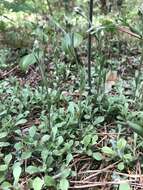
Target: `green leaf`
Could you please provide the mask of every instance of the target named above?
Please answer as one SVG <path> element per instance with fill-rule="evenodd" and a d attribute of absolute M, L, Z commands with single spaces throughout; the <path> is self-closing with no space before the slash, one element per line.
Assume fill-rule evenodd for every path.
<path fill-rule="evenodd" d="M 71 153 L 68 153 L 66 157 L 66 164 L 68 165 L 73 159 L 73 157 Z"/>
<path fill-rule="evenodd" d="M 11 143 L 5 142 L 0 142 L 0 148 L 9 146 L 10 144 Z"/>
<path fill-rule="evenodd" d="M 129 162 L 133 160 L 133 158 L 131 154 L 129 153 L 130 154 L 125 154 L 123 155 L 123 159 L 127 162 Z"/>
<path fill-rule="evenodd" d="M 63 137 L 61 136 L 60 135 L 57 139 L 57 145 L 60 146 L 64 141 Z"/>
<path fill-rule="evenodd" d="M 137 124 L 130 121 L 127 121 L 128 126 L 132 128 L 137 134 L 143 137 L 143 127 Z"/>
<path fill-rule="evenodd" d="M 99 136 L 95 135 L 92 137 L 92 145 L 95 145 L 97 143 L 98 137 Z"/>
<path fill-rule="evenodd" d="M 57 134 L 58 130 L 58 128 L 57 127 L 53 127 L 52 130 L 53 139 L 54 141 Z"/>
<path fill-rule="evenodd" d="M 96 160 L 99 161 L 101 161 L 103 158 L 102 154 L 99 152 L 95 152 L 97 153 L 93 153 L 92 157 Z"/>
<path fill-rule="evenodd" d="M 6 155 L 4 159 L 4 161 L 8 166 L 9 164 L 12 159 L 12 154 L 11 153 L 7 155 Z"/>
<path fill-rule="evenodd" d="M 14 164 L 13 166 L 13 170 L 14 184 L 16 185 L 18 183 L 22 170 L 19 162 L 18 162 Z"/>
<path fill-rule="evenodd" d="M 96 118 L 95 117 L 94 125 L 97 125 L 103 122 L 105 118 L 103 117 L 105 116 L 100 116 Z"/>
<path fill-rule="evenodd" d="M 86 148 L 89 144 L 90 144 L 92 139 L 92 135 L 90 134 L 88 135 L 86 135 L 83 140 L 82 142 Z"/>
<path fill-rule="evenodd" d="M 69 49 L 76 48 L 82 43 L 83 39 L 83 37 L 78 33 L 68 33 L 66 34 L 65 34 L 64 38 L 62 40 L 62 47 L 65 52 L 68 52 Z"/>
<path fill-rule="evenodd" d="M 21 125 L 26 123 L 28 121 L 25 119 L 20 119 L 20 120 L 16 122 L 15 126 Z"/>
<path fill-rule="evenodd" d="M 20 62 L 20 67 L 23 71 L 27 71 L 30 65 L 35 64 L 37 61 L 35 57 L 34 53 L 31 53 L 27 55 L 22 58 Z"/>
<path fill-rule="evenodd" d="M 125 167 L 123 162 L 122 162 L 117 165 L 119 166 L 117 166 L 120 171 L 124 170 Z"/>
<path fill-rule="evenodd" d="M 120 151 L 121 150 L 125 149 L 127 143 L 125 139 L 123 138 L 122 138 L 118 140 L 117 143 L 117 147 Z"/>
<path fill-rule="evenodd" d="M 69 186 L 69 183 L 67 179 L 61 179 L 60 182 L 60 190 L 68 190 Z"/>
<path fill-rule="evenodd" d="M 83 39 L 83 37 L 78 33 L 74 33 L 74 48 L 76 48 L 82 43 Z"/>
<path fill-rule="evenodd" d="M 7 132 L 4 132 L 0 133 L 0 139 L 5 137 L 9 134 Z"/>
<path fill-rule="evenodd" d="M 115 153 L 112 149 L 112 148 L 105 146 L 102 148 L 102 152 L 109 155 L 115 155 Z"/>
<path fill-rule="evenodd" d="M 71 169 L 69 168 L 67 168 L 63 170 L 62 173 L 62 177 L 63 179 L 67 178 L 70 174 L 71 173 Z"/>
<path fill-rule="evenodd" d="M 48 142 L 50 138 L 50 135 L 45 135 L 43 136 L 42 137 L 40 143 L 41 141 L 41 144 Z"/>
<path fill-rule="evenodd" d="M 44 184 L 44 180 L 40 179 L 42 178 L 36 177 L 33 181 L 33 189 L 36 190 L 41 190 Z"/>
<path fill-rule="evenodd" d="M 5 190 L 9 190 L 12 186 L 9 182 L 5 181 L 1 184 L 1 189 Z"/>
<path fill-rule="evenodd" d="M 45 176 L 44 180 L 44 184 L 48 187 L 54 187 L 56 184 L 55 180 L 50 176 Z"/>
<path fill-rule="evenodd" d="M 32 154 L 31 152 L 27 151 L 28 152 L 23 152 L 21 156 L 22 159 L 25 160 L 30 158 Z"/>
<path fill-rule="evenodd" d="M 3 164 L 5 165 L 0 165 L 0 172 L 5 171 L 7 170 L 8 166 L 9 165 Z"/>
<path fill-rule="evenodd" d="M 45 149 L 43 149 L 41 153 L 41 157 L 44 163 L 45 162 L 46 162 L 47 159 L 49 154 L 49 149 L 48 151 L 45 147 Z"/>
<path fill-rule="evenodd" d="M 129 184 L 127 183 L 123 183 L 119 185 L 119 190 L 131 190 L 131 188 Z"/>
<path fill-rule="evenodd" d="M 18 144 L 17 142 L 14 146 L 14 148 L 18 151 L 22 149 L 23 147 L 23 145 L 20 141 Z"/>
<path fill-rule="evenodd" d="M 74 117 L 76 105 L 74 102 L 69 102 L 69 105 L 67 111 L 68 112 Z"/>
<path fill-rule="evenodd" d="M 38 173 L 39 172 L 39 168 L 38 168 L 34 166 L 29 166 L 26 168 L 26 172 L 30 174 L 31 175 L 35 173 Z"/>
<path fill-rule="evenodd" d="M 35 127 L 37 126 L 32 126 L 29 130 L 29 134 L 32 139 L 34 136 L 35 136 L 37 128 Z"/>

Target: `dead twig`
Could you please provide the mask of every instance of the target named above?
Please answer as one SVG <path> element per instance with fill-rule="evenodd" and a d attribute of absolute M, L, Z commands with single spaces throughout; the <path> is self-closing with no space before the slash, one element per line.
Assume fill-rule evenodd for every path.
<path fill-rule="evenodd" d="M 132 180 L 124 180 L 120 181 L 112 181 L 108 182 L 110 181 L 102 182 L 93 182 L 95 183 L 90 182 L 88 185 L 87 182 L 80 181 L 82 182 L 78 181 L 70 181 L 70 183 L 77 184 L 84 184 L 82 185 L 75 185 L 70 187 L 69 189 L 84 189 L 91 188 L 99 186 L 112 185 L 120 185 L 121 184 L 133 182 Z"/>

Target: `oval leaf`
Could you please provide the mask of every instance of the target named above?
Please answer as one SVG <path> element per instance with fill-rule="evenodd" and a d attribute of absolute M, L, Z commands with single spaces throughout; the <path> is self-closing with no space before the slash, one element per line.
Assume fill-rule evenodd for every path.
<path fill-rule="evenodd" d="M 33 189 L 36 190 L 41 190 L 44 183 L 44 182 L 41 178 L 37 177 L 33 180 Z"/>
<path fill-rule="evenodd" d="M 37 62 L 35 57 L 34 54 L 35 53 L 31 53 L 27 55 L 22 58 L 20 62 L 20 67 L 23 71 L 27 71 L 28 67 L 31 65 L 36 63 Z"/>
<path fill-rule="evenodd" d="M 19 162 L 18 162 L 14 164 L 13 166 L 13 170 L 14 184 L 16 185 L 18 183 L 22 170 Z"/>
<path fill-rule="evenodd" d="M 68 190 L 69 186 L 69 183 L 67 179 L 61 179 L 60 184 L 60 189 L 63 190 Z"/>

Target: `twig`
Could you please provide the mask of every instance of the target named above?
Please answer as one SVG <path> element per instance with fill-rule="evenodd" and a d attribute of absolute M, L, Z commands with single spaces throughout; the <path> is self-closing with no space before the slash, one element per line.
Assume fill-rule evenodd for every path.
<path fill-rule="evenodd" d="M 110 169 L 115 166 L 115 165 L 119 163 L 119 161 L 114 163 L 113 164 L 106 167 L 100 170 L 88 170 L 83 172 L 79 172 L 78 175 L 90 173 L 98 173 L 99 174 L 108 170 L 109 169 Z"/>
<path fill-rule="evenodd" d="M 127 33 L 128 34 L 136 38 L 141 39 L 141 35 L 140 37 L 138 34 L 131 32 L 128 28 L 122 27 L 117 27 L 117 29 L 121 32 Z"/>
<path fill-rule="evenodd" d="M 69 188 L 70 189 L 84 189 L 91 188 L 99 186 L 112 185 L 117 185 L 127 183 L 132 182 L 132 180 L 121 180 L 123 181 L 118 181 L 104 182 L 97 182 L 90 184 L 92 183 L 84 185 L 76 185 Z M 76 183 L 79 181 L 69 181 L 72 183 Z M 84 184 L 83 181 L 82 184 Z M 80 184 L 80 180 L 79 183 Z"/>
<path fill-rule="evenodd" d="M 1 78 L 2 78 L 6 77 L 16 69 L 19 67 L 17 66 L 16 66 L 9 71 L 2 75 Z"/>
<path fill-rule="evenodd" d="M 91 90 L 92 86 L 91 81 L 91 34 L 89 31 L 88 38 L 88 78 L 89 92 L 91 95 Z M 90 29 L 92 25 L 93 11 L 93 0 L 90 0 L 90 3 L 89 8 L 90 6 L 89 13 L 89 22 L 90 20 L 89 25 L 89 29 Z"/>

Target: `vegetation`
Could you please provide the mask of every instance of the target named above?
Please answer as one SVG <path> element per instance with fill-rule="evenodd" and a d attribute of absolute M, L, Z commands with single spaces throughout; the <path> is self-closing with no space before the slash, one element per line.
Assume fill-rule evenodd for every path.
<path fill-rule="evenodd" d="M 93 0 L 40 0 L 1 0 L 0 9 L 0 129 L 0 189 L 5 190 L 13 189 L 18 190 L 40 190 L 97 189 L 125 190 L 138 189 L 143 189 L 142 177 L 143 167 L 142 152 L 143 144 L 142 140 L 143 136 L 143 25 L 143 5 L 141 0 Z"/>

